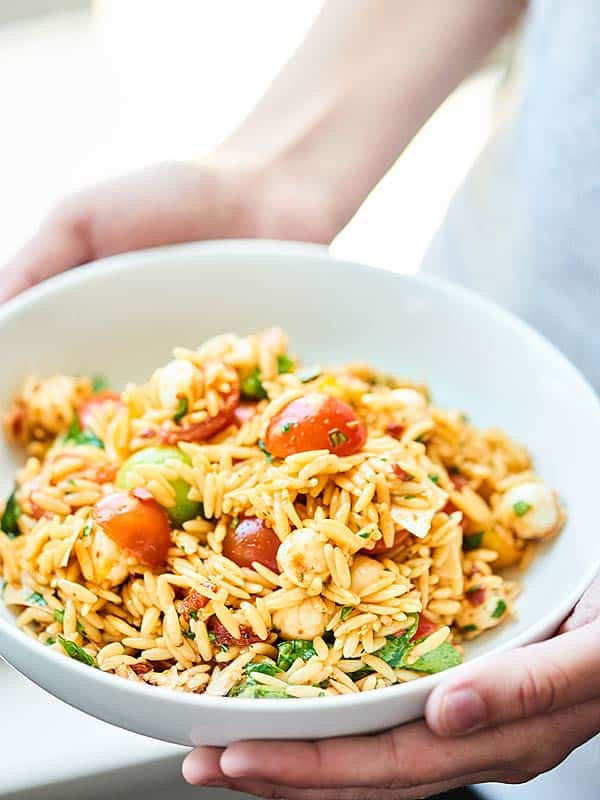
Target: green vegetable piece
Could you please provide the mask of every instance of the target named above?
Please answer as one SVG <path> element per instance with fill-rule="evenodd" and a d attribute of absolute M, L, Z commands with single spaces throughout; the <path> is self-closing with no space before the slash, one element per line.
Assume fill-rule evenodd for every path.
<path fill-rule="evenodd" d="M 248 682 L 243 682 L 232 689 L 228 696 L 250 699 L 291 699 L 289 695 L 284 690 L 277 687 Z"/>
<path fill-rule="evenodd" d="M 335 448 L 339 446 L 348 441 L 348 437 L 339 429 L 336 428 L 329 431 L 328 436 L 332 447 Z"/>
<path fill-rule="evenodd" d="M 27 599 L 27 602 L 39 606 L 44 607 L 42 606 L 47 606 L 47 602 L 42 594 L 38 592 L 32 592 Z"/>
<path fill-rule="evenodd" d="M 121 467 L 117 475 L 116 484 L 119 488 L 128 490 L 135 487 L 130 481 L 130 474 L 135 471 L 138 466 L 149 465 L 162 465 L 169 461 L 175 460 L 190 465 L 192 460 L 177 447 L 160 446 L 146 448 L 133 454 Z M 175 493 L 175 505 L 165 509 L 173 525 L 178 528 L 185 522 L 203 515 L 202 503 L 188 498 L 190 486 L 183 478 L 175 478 L 169 482 Z"/>
<path fill-rule="evenodd" d="M 64 621 L 64 614 L 65 614 L 64 610 L 59 609 L 55 609 L 53 613 L 54 619 L 58 622 L 62 624 Z"/>
<path fill-rule="evenodd" d="M 370 538 L 372 531 L 368 530 L 367 531 L 363 531 L 363 532 L 358 534 L 359 538 L 366 539 Z"/>
<path fill-rule="evenodd" d="M 193 632 L 189 630 L 182 630 L 183 636 L 188 639 L 193 640 L 196 638 L 196 634 Z"/>
<path fill-rule="evenodd" d="M 189 403 L 188 398 L 184 396 L 179 398 L 178 403 L 173 419 L 178 424 L 182 418 L 188 413 Z"/>
<path fill-rule="evenodd" d="M 278 372 L 280 374 L 285 374 L 293 372 L 295 364 L 293 360 L 286 354 L 281 354 L 277 356 Z"/>
<path fill-rule="evenodd" d="M 267 393 L 262 383 L 258 366 L 253 371 L 242 380 L 240 386 L 241 393 L 244 398 L 251 399 L 263 399 L 267 398 Z"/>
<path fill-rule="evenodd" d="M 507 609 L 507 604 L 503 599 L 499 599 L 497 602 L 493 612 L 492 611 L 491 617 L 495 619 L 499 619 L 503 615 Z"/>
<path fill-rule="evenodd" d="M 104 376 L 100 375 L 96 375 L 92 377 L 92 390 L 94 394 L 109 388 L 109 383 L 108 379 Z"/>
<path fill-rule="evenodd" d="M 86 429 L 82 430 L 80 424 L 79 418 L 76 413 L 64 438 L 64 443 L 69 443 L 77 445 L 87 445 L 96 447 L 103 450 L 105 447 L 104 443 L 92 432 Z"/>
<path fill-rule="evenodd" d="M 92 518 L 88 519 L 85 525 L 82 533 L 83 537 L 87 537 L 90 536 L 93 530 L 94 524 Z"/>
<path fill-rule="evenodd" d="M 481 547 L 484 534 L 483 530 L 469 535 L 465 535 L 463 541 L 463 546 L 464 550 L 468 551 L 477 549 Z"/>
<path fill-rule="evenodd" d="M 373 654 L 382 659 L 393 668 L 399 668 L 403 665 L 403 661 L 407 653 L 412 647 L 408 633 L 398 636 L 388 636 L 385 645 Z"/>
<path fill-rule="evenodd" d="M 465 626 L 464 626 L 460 629 L 463 633 L 467 633 L 476 631 L 478 630 L 478 626 L 474 624 L 470 624 Z"/>
<path fill-rule="evenodd" d="M 18 520 L 22 513 L 16 499 L 16 488 L 9 497 L 6 503 L 5 509 L 0 520 L 0 528 L 11 540 L 20 535 L 21 532 L 18 526 Z"/>
<path fill-rule="evenodd" d="M 345 621 L 349 616 L 353 610 L 353 606 L 344 606 L 341 610 L 340 615 L 340 619 L 341 621 Z"/>
<path fill-rule="evenodd" d="M 68 656 L 82 663 L 92 667 L 97 668 L 97 664 L 94 658 L 90 655 L 81 647 L 71 640 L 66 639 L 62 636 L 58 634 L 57 639 Z"/>
<path fill-rule="evenodd" d="M 430 652 L 420 657 L 412 664 L 403 664 L 404 668 L 415 671 L 431 674 L 437 673 L 458 665 L 462 663 L 462 657 L 458 650 L 446 641 Z"/>
<path fill-rule="evenodd" d="M 251 663 L 246 666 L 245 670 L 247 675 L 250 676 L 254 673 L 259 673 L 274 676 L 282 671 L 274 664 L 269 662 L 261 662 L 259 663 Z"/>
<path fill-rule="evenodd" d="M 296 372 L 296 377 L 303 383 L 307 383 L 317 378 L 321 375 L 322 371 L 320 367 L 313 366 L 313 367 L 304 368 Z"/>
<path fill-rule="evenodd" d="M 433 473 L 428 475 L 429 478 L 433 483 L 438 484 L 439 482 L 439 475 Z"/>
<path fill-rule="evenodd" d="M 289 433 L 292 428 L 296 426 L 297 423 L 293 422 L 285 422 L 281 427 L 281 432 L 285 434 Z"/>
<path fill-rule="evenodd" d="M 273 461 L 273 457 L 271 453 L 267 450 L 265 443 L 263 439 L 259 439 L 257 442 L 257 445 L 259 448 L 264 454 L 268 462 L 272 462 Z"/>
<path fill-rule="evenodd" d="M 52 637 L 47 637 L 45 641 L 45 645 L 47 646 L 51 646 L 55 644 L 56 643 L 56 639 Z"/>
<path fill-rule="evenodd" d="M 316 655 L 316 652 L 311 641 L 303 640 L 290 640 L 278 644 L 278 651 L 277 666 L 280 671 L 286 671 L 294 662 L 298 658 L 308 661 L 312 657 Z"/>
<path fill-rule="evenodd" d="M 531 504 L 523 500 L 519 500 L 513 504 L 513 510 L 515 514 L 519 517 L 521 517 L 528 512 L 531 508 Z"/>
<path fill-rule="evenodd" d="M 198 612 L 194 610 L 193 610 L 189 612 L 189 617 L 195 621 L 196 621 L 199 619 Z"/>

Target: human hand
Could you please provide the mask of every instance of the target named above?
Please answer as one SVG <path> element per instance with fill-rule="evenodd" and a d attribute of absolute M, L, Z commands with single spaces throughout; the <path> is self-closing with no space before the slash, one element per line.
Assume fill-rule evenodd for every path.
<path fill-rule="evenodd" d="M 423 797 L 463 785 L 491 781 L 522 783 L 556 766 L 577 747 L 600 731 L 600 577 L 592 586 L 553 639 L 463 667 L 432 691 L 426 706 L 426 722 L 416 722 L 378 735 L 313 742 L 283 742 L 253 741 L 236 743 L 227 748 L 199 747 L 184 761 L 184 777 L 192 784 L 223 786 L 264 797 L 297 800 L 404 800 Z"/>
<path fill-rule="evenodd" d="M 291 239 L 328 243 L 339 227 L 322 186 L 287 176 L 284 170 L 277 167 L 240 166 L 221 154 L 199 163 L 165 163 L 89 188 L 66 199 L 52 212 L 36 234 L 0 273 L 0 303 L 51 276 L 95 259 L 121 252 L 172 243 L 203 239 L 236 238 L 268 238 Z"/>

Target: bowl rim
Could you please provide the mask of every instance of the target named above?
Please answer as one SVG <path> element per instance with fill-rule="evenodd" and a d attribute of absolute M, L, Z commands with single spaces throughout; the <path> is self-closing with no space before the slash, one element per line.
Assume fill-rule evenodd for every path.
<path fill-rule="evenodd" d="M 342 269 L 349 265 L 365 273 L 375 270 L 393 274 L 400 281 L 413 282 L 461 300 L 466 307 L 482 309 L 506 326 L 533 341 L 537 348 L 556 361 L 571 377 L 579 391 L 598 404 L 598 419 L 600 424 L 600 403 L 594 390 L 573 364 L 552 344 L 527 323 L 510 312 L 472 290 L 439 277 L 423 273 L 404 275 L 383 267 L 370 265 L 333 255 L 327 246 L 301 242 L 265 239 L 229 239 L 185 242 L 111 255 L 46 280 L 0 306 L 0 326 L 32 305 L 67 288 L 85 283 L 94 274 L 115 272 L 125 266 L 134 269 L 143 269 L 149 262 L 167 257 L 176 259 L 187 256 L 218 254 L 242 257 L 252 255 L 324 259 L 332 269 Z M 406 683 L 398 684 L 371 692 L 310 698 L 302 698 L 302 711 L 326 710 L 394 699 L 398 701 L 411 694 L 427 693 L 442 681 L 448 673 L 455 674 L 471 665 L 544 638 L 548 630 L 559 627 L 592 582 L 600 567 L 600 551 L 598 556 L 579 577 L 574 588 L 546 614 L 519 634 L 462 664 L 449 670 Z M 48 649 L 0 616 L 0 634 L 12 641 L 15 647 L 33 657 L 45 661 L 64 671 L 65 676 L 86 677 L 99 687 L 120 690 L 142 700 L 151 698 L 181 706 L 213 709 L 234 708 L 242 714 L 257 711 L 257 700 L 180 692 L 172 689 L 124 680 L 115 681 L 116 676 L 87 666 Z M 259 707 L 275 714 L 287 714 L 290 709 L 287 699 L 261 698 Z"/>

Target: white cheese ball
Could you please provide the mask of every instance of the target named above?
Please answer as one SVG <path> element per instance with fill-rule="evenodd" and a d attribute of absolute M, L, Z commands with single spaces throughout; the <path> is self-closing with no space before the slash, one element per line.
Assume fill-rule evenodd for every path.
<path fill-rule="evenodd" d="M 517 537 L 524 539 L 538 540 L 543 539 L 556 533 L 561 518 L 559 506 L 555 494 L 550 488 L 540 481 L 532 481 L 515 486 L 506 491 L 498 504 L 497 513 L 501 522 L 514 531 Z"/>
<path fill-rule="evenodd" d="M 299 605 L 274 611 L 272 615 L 272 621 L 275 628 L 279 630 L 280 636 L 284 639 L 290 639 L 311 640 L 323 634 L 332 615 L 333 606 L 321 597 L 316 596 L 305 599 Z"/>
<path fill-rule="evenodd" d="M 287 536 L 278 548 L 277 557 L 277 562 L 281 571 L 290 581 L 299 586 L 308 586 L 316 578 L 325 579 L 329 573 L 324 553 L 324 543 L 317 532 L 309 528 L 303 528 L 293 532 Z"/>

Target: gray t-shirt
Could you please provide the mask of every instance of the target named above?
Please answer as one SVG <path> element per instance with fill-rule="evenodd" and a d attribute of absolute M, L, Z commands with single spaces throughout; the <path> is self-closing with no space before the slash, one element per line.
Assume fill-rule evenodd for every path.
<path fill-rule="evenodd" d="M 443 275 L 485 294 L 532 324 L 569 357 L 595 387 L 600 391 L 600 0 L 540 0 L 532 5 L 523 43 L 520 99 L 510 121 L 502 126 L 459 191 L 423 265 L 424 270 Z"/>
<path fill-rule="evenodd" d="M 474 289 L 506 307 L 536 327 L 578 367 L 596 389 L 600 392 L 600 0 L 533 0 L 520 55 L 519 96 L 512 115 L 504 122 L 457 194 L 423 264 L 423 270 L 441 275 Z M 488 785 L 479 791 L 490 800 L 561 800 L 570 796 L 583 800 L 597 800 L 599 792 L 600 737 L 596 737 L 556 770 L 522 786 Z"/>

